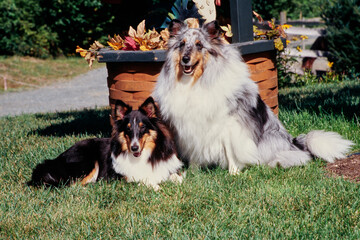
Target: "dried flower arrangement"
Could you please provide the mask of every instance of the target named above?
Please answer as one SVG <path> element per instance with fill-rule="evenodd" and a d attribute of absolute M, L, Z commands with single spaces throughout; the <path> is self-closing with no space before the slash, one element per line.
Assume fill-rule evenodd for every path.
<path fill-rule="evenodd" d="M 137 26 L 136 30 L 130 26 L 128 33 L 128 35 L 123 38 L 116 34 L 112 37 L 108 36 L 107 47 L 114 50 L 133 51 L 148 51 L 152 50 L 165 49 L 170 35 L 168 29 L 166 28 L 159 32 L 154 29 L 147 31 L 145 27 L 145 19 Z M 276 25 L 274 19 L 265 23 L 269 29 L 267 30 L 259 29 L 257 26 L 253 25 L 254 36 L 254 40 L 261 40 L 265 39 L 270 40 L 274 40 L 275 48 L 279 51 L 284 51 L 284 46 L 281 38 L 287 38 L 284 29 L 291 27 L 292 26 L 286 24 L 282 25 Z M 106 47 L 96 40 L 90 47 L 89 49 L 84 49 L 78 46 L 75 53 L 79 53 L 88 63 L 90 68 L 95 60 L 101 58 L 99 54 L 99 50 Z M 232 33 L 230 23 L 225 26 L 221 26 L 223 33 L 223 37 L 226 41 L 231 42 Z M 192 18 L 186 20 L 190 28 L 191 27 L 199 27 L 199 20 Z M 254 16 L 258 19 L 260 23 L 264 23 L 264 22 L 261 16 L 255 12 L 253 12 Z"/>

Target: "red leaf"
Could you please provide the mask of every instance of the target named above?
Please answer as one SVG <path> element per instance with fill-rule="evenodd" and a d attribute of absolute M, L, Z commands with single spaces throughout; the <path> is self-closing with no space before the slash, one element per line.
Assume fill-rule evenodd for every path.
<path fill-rule="evenodd" d="M 139 47 L 134 39 L 128 36 L 126 36 L 125 39 L 125 48 L 124 46 L 123 50 L 139 50 Z"/>

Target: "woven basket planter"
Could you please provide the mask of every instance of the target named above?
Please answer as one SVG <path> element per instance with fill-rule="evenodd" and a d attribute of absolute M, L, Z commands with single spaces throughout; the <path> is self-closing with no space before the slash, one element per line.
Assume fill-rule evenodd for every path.
<path fill-rule="evenodd" d="M 275 114 L 278 114 L 278 83 L 277 70 L 275 64 L 275 51 L 270 51 L 268 52 L 264 52 L 246 55 L 243 55 L 243 58 L 249 67 L 251 75 L 252 80 L 256 82 L 259 88 L 260 96 L 265 103 L 270 107 Z"/>
<path fill-rule="evenodd" d="M 154 87 L 162 66 L 163 62 L 125 62 L 120 64 L 118 63 L 107 63 L 108 77 L 107 81 L 109 90 L 109 102 L 112 109 L 114 109 L 115 101 L 119 99 L 125 102 L 130 105 L 134 108 L 136 108 L 144 102 L 144 100 L 150 96 Z"/>
<path fill-rule="evenodd" d="M 106 62 L 108 72 L 109 102 L 113 113 L 116 100 L 121 100 L 132 106 L 135 109 L 148 97 L 150 96 L 154 87 L 162 66 L 165 60 L 166 52 L 158 50 L 156 51 L 142 52 L 138 51 L 134 52 L 104 50 L 100 52 L 103 57 L 98 62 Z M 276 115 L 278 112 L 278 95 L 277 72 L 275 66 L 275 57 L 276 51 L 274 50 L 272 41 L 266 41 L 262 42 L 253 42 L 237 44 L 239 49 L 243 54 L 243 58 L 248 65 L 251 73 L 251 78 L 258 84 L 261 97 L 264 101 L 272 110 Z"/>

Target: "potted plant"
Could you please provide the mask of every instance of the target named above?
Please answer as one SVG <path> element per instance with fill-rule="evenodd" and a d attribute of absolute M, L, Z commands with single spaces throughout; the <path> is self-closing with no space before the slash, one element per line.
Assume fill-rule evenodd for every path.
<path fill-rule="evenodd" d="M 87 51 L 79 47 L 76 49 L 91 65 L 94 60 L 106 63 L 108 74 L 107 82 L 109 89 L 109 104 L 114 111 L 115 100 L 120 99 L 128 103 L 134 107 L 138 107 L 151 93 L 166 57 L 166 43 L 169 37 L 167 29 L 162 30 L 159 34 L 155 29 L 146 31 L 145 26 L 145 20 L 138 25 L 136 30 L 130 27 L 128 34 L 125 38 L 119 36 L 109 37 L 108 43 L 109 47 L 105 47 L 96 41 Z M 251 78 L 258 83 L 260 95 L 266 104 L 277 114 L 278 112 L 278 92 L 277 73 L 275 61 L 277 49 L 282 50 L 283 44 L 280 38 L 283 34 L 282 28 L 277 26 L 272 22 L 268 22 L 269 29 L 265 31 L 253 27 L 252 21 L 251 0 L 241 1 L 242 8 L 239 8 L 240 4 L 240 0 L 230 0 L 231 8 L 237 10 L 231 12 L 232 24 L 222 28 L 226 32 L 224 37 L 232 37 L 232 44 L 238 48 L 243 57 L 244 61 L 248 64 L 251 74 Z M 261 18 L 255 13 L 259 20 Z M 231 32 L 231 25 L 234 32 Z"/>

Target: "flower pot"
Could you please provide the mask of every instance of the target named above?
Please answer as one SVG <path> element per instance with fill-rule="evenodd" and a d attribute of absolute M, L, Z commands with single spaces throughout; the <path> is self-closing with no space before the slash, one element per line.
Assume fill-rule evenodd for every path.
<path fill-rule="evenodd" d="M 166 57 L 166 51 L 162 50 L 148 51 L 144 52 L 140 51 L 118 51 L 102 49 L 99 54 L 103 56 L 99 60 L 99 62 L 106 62 L 108 74 L 109 102 L 113 113 L 116 99 L 119 99 L 129 104 L 135 109 L 148 97 L 150 96 L 155 85 L 156 81 Z M 272 110 L 276 114 L 278 114 L 278 94 L 277 73 L 275 65 L 276 50 L 275 52 L 273 41 L 254 41 L 242 43 L 233 44 L 241 51 L 244 61 L 248 64 L 252 79 L 258 84 L 261 97 L 264 101 Z"/>

